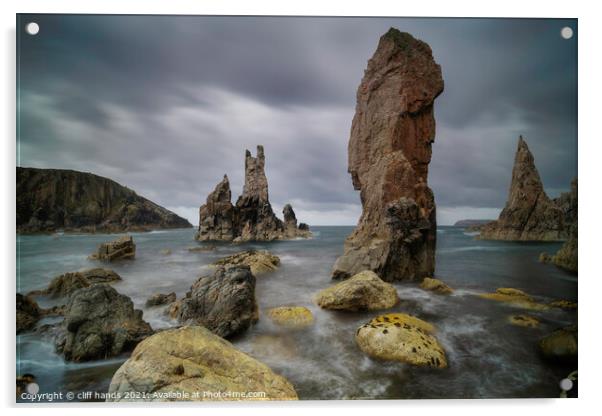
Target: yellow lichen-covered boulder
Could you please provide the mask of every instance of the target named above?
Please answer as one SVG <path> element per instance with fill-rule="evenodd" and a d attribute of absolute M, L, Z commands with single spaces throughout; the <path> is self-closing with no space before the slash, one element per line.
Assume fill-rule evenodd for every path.
<path fill-rule="evenodd" d="M 362 351 L 373 358 L 385 360 L 397 361 L 419 366 L 428 366 L 438 368 L 444 368 L 448 365 L 444 349 L 433 334 L 435 330 L 433 325 L 410 315 L 398 313 L 393 313 L 379 316 L 359 328 L 356 332 L 355 340 Z"/>
<path fill-rule="evenodd" d="M 519 308 L 539 311 L 548 310 L 550 307 L 544 304 L 538 303 L 528 294 L 518 289 L 510 288 L 498 288 L 495 293 L 482 293 L 477 295 L 482 298 L 506 303 Z"/>
<path fill-rule="evenodd" d="M 284 306 L 268 309 L 267 314 L 272 321 L 278 325 L 290 328 L 303 328 L 312 325 L 314 321 L 312 313 L 308 308 L 299 306 Z"/>
<path fill-rule="evenodd" d="M 316 303 L 324 309 L 337 310 L 357 311 L 362 310 L 377 310 L 391 308 L 400 301 L 397 292 L 394 286 L 381 280 L 374 272 L 366 270 L 359 273 L 348 279 L 323 290 L 316 297 Z"/>
<path fill-rule="evenodd" d="M 294 400 L 298 398 L 294 388 L 285 378 L 274 373 L 269 367 L 235 348 L 231 343 L 215 335 L 205 328 L 198 326 L 187 326 L 181 328 L 162 331 L 146 339 L 137 345 L 131 356 L 114 374 L 109 389 L 109 401 L 178 401 L 229 400 Z"/>
<path fill-rule="evenodd" d="M 553 361 L 562 362 L 569 362 L 577 359 L 578 349 L 578 329 L 576 325 L 572 325 L 553 331 L 552 333 L 540 340 L 538 346 L 540 351 L 545 358 Z"/>
<path fill-rule="evenodd" d="M 272 254 L 267 251 L 249 250 L 225 257 L 215 262 L 214 265 L 245 265 L 250 267 L 252 273 L 256 276 L 260 274 L 275 271 L 281 263 L 279 257 Z"/>
<path fill-rule="evenodd" d="M 576 302 L 574 302 L 566 300 L 556 300 L 549 303 L 549 306 L 558 308 L 571 310 L 573 309 L 577 309 L 578 305 Z"/>
<path fill-rule="evenodd" d="M 420 286 L 422 289 L 427 290 L 433 291 L 440 294 L 449 294 L 453 293 L 453 289 L 452 289 L 446 284 L 439 279 L 431 278 L 424 278 Z"/>
<path fill-rule="evenodd" d="M 508 321 L 512 324 L 518 326 L 526 327 L 530 327 L 533 328 L 538 326 L 540 322 L 537 318 L 527 315 L 513 315 L 509 317 L 508 316 Z"/>

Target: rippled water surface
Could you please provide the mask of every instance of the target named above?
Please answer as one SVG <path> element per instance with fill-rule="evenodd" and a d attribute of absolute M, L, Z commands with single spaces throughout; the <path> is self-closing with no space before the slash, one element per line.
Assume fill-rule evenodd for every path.
<path fill-rule="evenodd" d="M 448 354 L 449 369 L 418 368 L 398 363 L 374 361 L 363 354 L 354 342 L 355 329 L 377 314 L 322 311 L 312 301 L 316 293 L 331 284 L 330 271 L 335 259 L 342 253 L 343 241 L 353 227 L 313 227 L 314 239 L 260 244 L 218 245 L 216 252 L 189 252 L 187 248 L 196 246 L 192 229 L 133 233 L 137 248 L 136 260 L 109 265 L 124 278 L 113 287 L 131 297 L 136 307 L 144 310 L 144 318 L 156 329 L 178 324 L 164 315 L 164 307 L 146 309 L 144 303 L 151 294 L 175 291 L 180 298 L 200 274 L 211 272 L 207 265 L 223 256 L 249 248 L 267 249 L 281 257 L 281 267 L 275 272 L 257 278 L 256 294 L 260 309 L 260 321 L 246 333 L 232 341 L 238 348 L 257 358 L 292 381 L 301 399 L 391 398 L 558 397 L 558 381 L 576 368 L 550 365 L 537 355 L 536 341 L 554 329 L 576 321 L 576 312 L 557 310 L 527 313 L 541 319 L 541 325 L 536 329 L 511 326 L 506 320 L 508 316 L 521 311 L 510 306 L 476 297 L 475 293 L 493 291 L 498 287 L 516 287 L 544 302 L 556 299 L 577 300 L 577 277 L 551 266 L 539 263 L 538 256 L 541 251 L 555 252 L 561 244 L 492 242 L 476 240 L 460 228 L 440 226 L 438 233 L 436 276 L 457 290 L 452 296 L 442 296 L 421 290 L 416 283 L 395 283 L 402 301 L 390 310 L 413 314 L 434 324 L 438 329 L 436 335 Z M 65 363 L 49 342 L 34 333 L 17 336 L 17 374 L 31 373 L 36 376 L 42 392 L 107 390 L 112 375 L 128 356 L 88 363 Z M 66 272 L 100 265 L 86 259 L 99 243 L 113 239 L 115 235 L 65 235 L 61 236 L 18 236 L 17 264 L 18 272 L 17 292 L 23 293 L 46 287 L 52 277 Z M 281 304 L 307 306 L 314 313 L 316 324 L 309 329 L 293 332 L 275 327 L 261 311 Z M 52 305 L 48 299 L 38 299 L 42 306 Z M 162 249 L 171 249 L 172 255 L 161 255 Z"/>

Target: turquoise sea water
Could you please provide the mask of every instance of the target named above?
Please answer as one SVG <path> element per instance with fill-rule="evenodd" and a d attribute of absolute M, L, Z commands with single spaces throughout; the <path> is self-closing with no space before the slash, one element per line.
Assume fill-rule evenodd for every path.
<path fill-rule="evenodd" d="M 410 313 L 431 322 L 438 328 L 437 336 L 447 352 L 449 368 L 440 370 L 372 360 L 361 352 L 354 342 L 354 331 L 377 313 L 345 313 L 320 310 L 312 301 L 316 293 L 331 284 L 330 271 L 335 260 L 342 252 L 344 240 L 353 227 L 313 227 L 314 239 L 237 245 L 221 244 L 215 252 L 189 252 L 187 248 L 196 246 L 192 229 L 158 231 L 133 234 L 137 249 L 136 260 L 109 264 L 124 280 L 113 285 L 118 291 L 131 297 L 136 307 L 144 310 L 144 317 L 155 329 L 178 325 L 164 315 L 164 307 L 146 309 L 143 304 L 151 294 L 175 291 L 181 298 L 200 274 L 210 272 L 209 264 L 220 257 L 249 248 L 266 249 L 281 257 L 281 267 L 275 272 L 257 278 L 256 294 L 260 309 L 260 319 L 257 325 L 232 341 L 235 346 L 260 360 L 291 381 L 301 399 L 402 398 L 559 397 L 558 381 L 576 368 L 553 365 L 542 360 L 537 353 L 537 340 L 556 328 L 576 322 L 576 312 L 556 309 L 542 312 L 525 311 L 503 304 L 475 297 L 474 293 L 494 291 L 497 287 L 512 287 L 522 289 L 543 302 L 555 299 L 577 300 L 577 277 L 537 261 L 540 251 L 556 252 L 560 243 L 520 243 L 481 241 L 455 227 L 440 227 L 438 232 L 436 276 L 457 290 L 450 296 L 442 296 L 421 290 L 417 282 L 395 283 L 402 301 L 389 311 Z M 65 363 L 46 339 L 32 332 L 17 336 L 17 374 L 33 373 L 42 392 L 106 391 L 113 373 L 128 356 L 86 363 Z M 60 236 L 17 236 L 17 292 L 24 293 L 45 287 L 54 276 L 70 271 L 103 265 L 86 259 L 99 243 L 115 239 L 117 235 L 64 235 Z M 261 311 L 280 305 L 299 305 L 308 307 L 316 318 L 315 326 L 303 331 L 291 332 L 274 326 Z M 525 312 L 542 320 L 539 328 L 521 328 L 506 323 L 507 316 Z M 38 299 L 41 306 L 50 306 L 57 301 Z M 162 249 L 171 249 L 172 255 L 161 255 Z"/>

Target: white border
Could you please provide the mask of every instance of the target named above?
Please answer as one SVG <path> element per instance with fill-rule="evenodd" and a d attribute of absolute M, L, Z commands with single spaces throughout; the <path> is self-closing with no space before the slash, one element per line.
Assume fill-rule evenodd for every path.
<path fill-rule="evenodd" d="M 413 414 L 444 413 L 448 415 L 506 415 L 510 412 L 544 412 L 548 415 L 593 413 L 598 403 L 601 371 L 599 353 L 601 344 L 598 302 L 602 278 L 596 269 L 596 256 L 601 234 L 598 226 L 600 201 L 600 158 L 602 154 L 598 122 L 602 93 L 600 85 L 601 61 L 600 13 L 596 9 L 596 2 L 560 1 L 533 2 L 510 0 L 495 2 L 461 0 L 435 1 L 402 1 L 308 0 L 295 2 L 258 0 L 218 1 L 147 0 L 111 1 L 23 0 L 11 3 L 5 1 L 1 3 L 3 28 L 2 79 L 3 95 L 0 125 L 4 127 L 2 157 L 2 201 L 0 211 L 2 237 L 0 251 L 2 257 L 5 309 L 3 317 L 5 339 L 1 344 L 4 367 L 2 371 L 2 405 L 10 407 L 13 402 L 14 380 L 14 337 L 15 204 L 15 13 L 108 13 L 131 14 L 209 14 L 392 16 L 519 17 L 579 17 L 579 105 L 580 269 L 579 306 L 581 314 L 579 400 L 496 400 L 384 401 L 352 402 L 348 401 L 252 404 L 209 404 L 195 407 L 179 406 L 172 412 L 183 413 L 216 412 L 225 415 L 241 412 L 264 415 L 303 414 L 320 410 L 333 413 L 335 407 L 345 407 L 345 414 L 365 414 L 376 406 L 376 412 Z M 139 412 L 141 406 L 110 409 L 106 406 L 90 405 L 84 411 L 90 414 Z M 72 406 L 50 405 L 39 409 L 46 414 L 81 414 L 83 409 Z M 170 406 L 144 407 L 146 414 L 164 414 Z M 13 408 L 8 411 L 30 414 L 34 408 Z"/>

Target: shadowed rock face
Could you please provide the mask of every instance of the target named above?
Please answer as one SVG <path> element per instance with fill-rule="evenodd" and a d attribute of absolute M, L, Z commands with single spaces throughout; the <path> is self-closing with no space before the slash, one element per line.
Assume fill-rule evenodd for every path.
<path fill-rule="evenodd" d="M 428 167 L 431 157 L 431 147 L 435 137 L 434 100 L 444 90 L 440 66 L 434 61 L 430 47 L 425 43 L 395 29 L 390 29 L 380 40 L 376 51 L 370 60 L 357 92 L 356 112 L 353 120 L 348 150 L 348 168 L 355 189 L 359 190 L 363 209 L 358 225 L 346 242 L 344 255 L 337 260 L 333 272 L 333 278 L 347 278 L 364 270 L 372 270 L 385 281 L 422 279 L 434 273 L 434 254 L 436 239 L 436 222 L 434 196 L 427 183 Z"/>
<path fill-rule="evenodd" d="M 534 241 L 559 241 L 567 239 L 570 226 L 577 221 L 577 206 L 576 181 L 572 192 L 552 201 L 546 194 L 532 155 L 524 139 L 520 135 L 516 153 L 507 203 L 497 220 L 480 227 L 480 239 Z"/>
<path fill-rule="evenodd" d="M 192 226 L 188 221 L 140 196 L 133 191 L 109 179 L 89 173 L 66 170 L 26 168 L 17 167 L 17 231 L 24 233 L 51 232 L 58 230 L 85 232 L 107 232 L 140 231 L 161 228 L 187 228 Z"/>
<path fill-rule="evenodd" d="M 200 207 L 199 216 L 199 228 L 195 238 L 201 241 L 267 241 L 300 237 L 307 237 L 311 235 L 306 224 L 303 228 L 297 227 L 295 214 L 289 203 L 284 209 L 285 223 L 276 216 L 269 201 L 267 178 L 265 174 L 265 156 L 263 146 L 258 146 L 256 158 L 247 150 L 245 156 L 245 182 L 242 195 L 238 199 L 235 206 L 231 202 L 231 191 L 227 176 L 217 185 L 215 189 L 208 197 L 206 203 Z"/>

